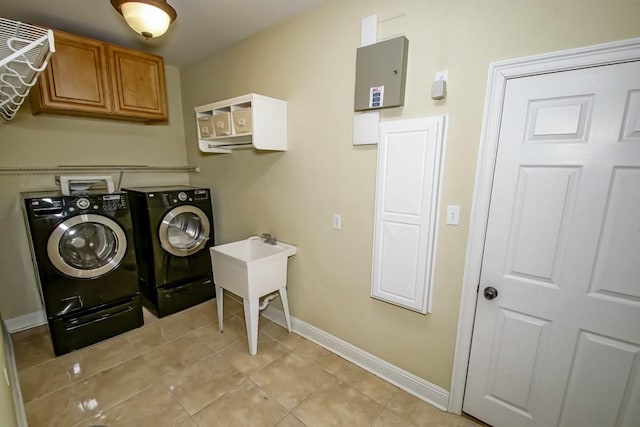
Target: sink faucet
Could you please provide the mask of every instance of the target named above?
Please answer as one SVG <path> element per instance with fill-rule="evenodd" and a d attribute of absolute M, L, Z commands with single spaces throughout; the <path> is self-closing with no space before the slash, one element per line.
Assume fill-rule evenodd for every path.
<path fill-rule="evenodd" d="M 269 244 L 272 245 L 276 245 L 277 243 L 276 237 L 275 236 L 271 236 L 271 234 L 265 233 L 264 233 L 260 235 L 260 237 L 264 242 Z"/>

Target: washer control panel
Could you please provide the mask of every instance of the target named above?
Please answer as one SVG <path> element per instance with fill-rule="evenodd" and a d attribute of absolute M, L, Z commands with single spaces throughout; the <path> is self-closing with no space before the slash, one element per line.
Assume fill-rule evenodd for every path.
<path fill-rule="evenodd" d="M 71 212 L 76 211 L 115 211 L 127 208 L 126 198 L 124 195 L 114 194 L 107 194 L 109 195 L 87 196 L 81 196 L 77 198 L 72 198 L 65 200 L 65 205 Z"/>
<path fill-rule="evenodd" d="M 54 216 L 58 217 L 69 214 L 99 212 L 112 212 L 124 210 L 128 210 L 128 206 L 126 194 L 122 193 L 115 193 L 113 194 L 68 196 L 46 197 L 39 197 L 30 199 L 26 208 L 37 217 Z"/>
<path fill-rule="evenodd" d="M 95 211 L 110 212 L 127 209 L 127 200 L 125 194 L 105 194 L 103 195 L 90 195 L 80 196 L 77 198 L 72 198 L 65 203 L 67 205 L 70 212 L 77 210 L 82 211 Z"/>
<path fill-rule="evenodd" d="M 200 202 L 209 200 L 209 191 L 205 189 L 200 189 L 198 190 L 168 191 L 164 192 L 159 192 L 147 193 L 148 200 L 160 202 L 165 206 L 169 206 L 178 205 L 184 203 Z"/>

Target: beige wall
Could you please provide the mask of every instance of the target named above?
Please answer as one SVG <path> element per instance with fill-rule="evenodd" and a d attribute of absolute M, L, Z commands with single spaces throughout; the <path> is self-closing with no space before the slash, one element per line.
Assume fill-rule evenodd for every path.
<path fill-rule="evenodd" d="M 12 361 L 6 359 L 5 355 L 6 349 L 4 348 L 10 344 L 5 343 L 3 330 L 0 327 L 0 369 L 4 369 L 4 371 L 0 372 L 0 425 L 4 427 L 13 427 L 17 426 L 16 411 L 13 398 L 13 388 L 6 383 L 4 376 L 4 372 L 9 372 L 9 365 Z M 0 323 L 2 320 L 0 317 Z"/>
<path fill-rule="evenodd" d="M 330 0 L 318 8 L 181 70 L 188 162 L 201 166 L 203 173 L 192 176 L 192 183 L 213 187 L 218 244 L 268 231 L 300 248 L 290 262 L 289 283 L 291 314 L 444 388 L 449 388 L 477 154 L 489 62 L 640 36 L 640 2 L 633 0 L 510 1 L 504 0 L 438 2 L 423 0 L 408 1 Z M 461 226 L 439 225 L 433 313 L 425 316 L 369 298 L 370 290 L 376 148 L 351 146 L 355 57 L 359 43 L 361 18 L 376 13 L 380 16 L 379 38 L 403 33 L 410 40 L 405 107 L 383 112 L 383 120 L 445 114 L 450 115 L 441 214 L 446 204 L 461 204 Z M 251 150 L 222 155 L 203 154 L 197 151 L 193 107 L 250 92 L 286 99 L 289 103 L 289 151 L 285 153 L 259 153 Z M 428 97 L 431 82 L 437 70 L 449 70 L 449 95 L 445 101 L 435 102 Z M 337 231 L 331 228 L 331 213 L 343 214 L 343 230 Z"/>
<path fill-rule="evenodd" d="M 14 119 L 9 124 L 0 124 L 0 167 L 76 165 L 186 165 L 186 157 L 180 86 L 179 69 L 167 66 L 166 71 L 170 121 L 168 125 L 147 125 L 113 121 L 59 116 L 32 115 L 29 106 L 25 103 Z M 19 198 L 19 192 L 24 191 L 55 188 L 54 175 L 12 175 L 0 174 L 0 225 L 2 232 L 2 242 L 0 246 L 0 309 L 6 321 L 41 310 Z M 188 175 L 183 173 L 141 174 L 126 173 L 123 178 L 122 185 L 188 183 Z"/>

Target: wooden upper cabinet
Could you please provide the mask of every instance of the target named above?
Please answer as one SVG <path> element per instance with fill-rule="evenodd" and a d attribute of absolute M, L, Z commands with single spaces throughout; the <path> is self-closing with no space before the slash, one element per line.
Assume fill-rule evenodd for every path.
<path fill-rule="evenodd" d="M 147 122 L 160 122 L 168 120 L 164 66 L 162 57 L 144 53 L 56 30 L 54 34 L 56 50 L 47 68 L 42 74 L 31 95 L 33 114 L 45 113 L 75 115 L 124 120 Z"/>
<path fill-rule="evenodd" d="M 160 57 L 111 45 L 107 48 L 113 85 L 114 107 L 115 115 L 122 115 L 138 117 L 153 120 L 167 120 L 167 107 L 163 59 Z"/>
<path fill-rule="evenodd" d="M 113 110 L 105 43 L 57 31 L 54 36 L 56 52 L 52 56 L 48 67 L 41 75 L 34 91 L 39 96 L 31 98 L 40 102 L 33 102 L 34 113 L 43 112 L 51 112 L 73 114 L 77 111 L 102 114 L 111 114 Z"/>

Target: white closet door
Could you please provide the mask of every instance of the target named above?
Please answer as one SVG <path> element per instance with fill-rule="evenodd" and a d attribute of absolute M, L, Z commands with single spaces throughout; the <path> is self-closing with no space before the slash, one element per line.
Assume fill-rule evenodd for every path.
<path fill-rule="evenodd" d="M 432 273 L 441 163 L 441 154 L 444 136 L 444 116 L 384 122 L 381 125 L 378 154 L 372 281 L 372 297 L 424 313 L 430 312 Z"/>
<path fill-rule="evenodd" d="M 478 300 L 464 401 L 464 411 L 494 426 L 543 427 L 551 426 L 572 427 L 639 427 L 640 417 L 640 61 L 510 79 L 506 84 L 479 289 L 495 288 Z"/>

